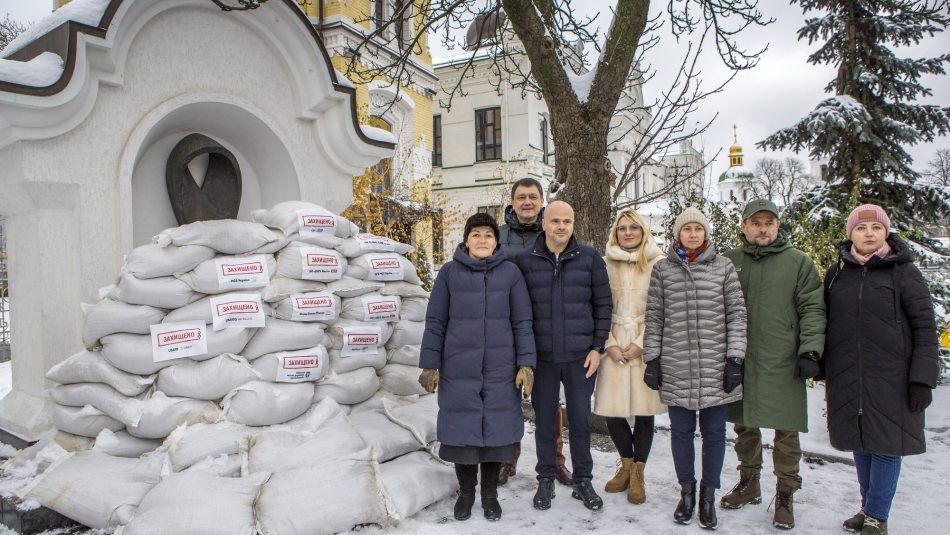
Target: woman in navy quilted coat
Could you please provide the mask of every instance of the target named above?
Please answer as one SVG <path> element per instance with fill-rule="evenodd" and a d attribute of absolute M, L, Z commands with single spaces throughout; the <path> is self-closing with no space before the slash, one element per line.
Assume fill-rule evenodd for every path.
<path fill-rule="evenodd" d="M 519 391 L 523 385 L 525 398 L 530 394 L 536 357 L 532 323 L 532 306 L 523 276 L 516 265 L 506 261 L 505 253 L 498 245 L 499 230 L 494 218 L 486 214 L 475 214 L 466 221 L 463 241 L 457 248 L 451 261 L 442 266 L 431 292 L 420 356 L 420 382 L 430 393 L 438 386 L 439 411 L 437 427 L 441 459 L 455 463 L 460 490 L 454 513 L 457 520 L 470 518 L 480 465 L 482 506 L 486 519 L 497 520 L 502 516 L 497 498 L 497 487 L 500 464 L 515 457 L 515 444 L 522 439 L 524 427 Z"/>

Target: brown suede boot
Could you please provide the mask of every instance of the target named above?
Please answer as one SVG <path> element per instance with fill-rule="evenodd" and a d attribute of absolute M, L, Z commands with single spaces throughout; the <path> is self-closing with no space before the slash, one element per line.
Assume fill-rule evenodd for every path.
<path fill-rule="evenodd" d="M 729 493 L 721 498 L 720 506 L 725 509 L 737 509 L 742 507 L 747 504 L 757 504 L 761 503 L 761 491 L 759 478 L 758 474 L 750 476 L 744 474 L 740 474 L 740 481 Z"/>
<path fill-rule="evenodd" d="M 635 462 L 631 464 L 630 473 L 629 486 L 627 492 L 627 501 L 633 504 L 643 504 L 646 499 L 644 474 L 645 462 Z"/>
<path fill-rule="evenodd" d="M 627 490 L 630 480 L 630 472 L 633 462 L 633 458 L 620 458 L 617 462 L 617 469 L 615 475 L 605 484 L 605 492 L 612 493 L 618 493 Z"/>
<path fill-rule="evenodd" d="M 775 509 L 773 519 L 773 526 L 782 529 L 794 529 L 793 498 L 794 489 L 779 484 L 776 489 L 775 504 Z"/>

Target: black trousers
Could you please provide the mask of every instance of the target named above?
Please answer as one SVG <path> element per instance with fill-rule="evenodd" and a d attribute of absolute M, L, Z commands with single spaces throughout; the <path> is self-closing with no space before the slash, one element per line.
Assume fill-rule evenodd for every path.
<path fill-rule="evenodd" d="M 585 378 L 584 358 L 569 362 L 559 363 L 538 361 L 535 373 L 535 383 L 532 395 L 532 403 L 535 413 L 536 432 L 535 436 L 538 461 L 536 469 L 539 478 L 554 478 L 556 467 L 556 412 L 559 401 L 560 385 L 564 385 L 566 404 L 566 413 L 570 426 L 569 442 L 574 482 L 591 481 L 593 464 L 590 449 L 590 434 L 589 419 L 591 408 L 591 401 L 596 375 L 589 378 Z"/>

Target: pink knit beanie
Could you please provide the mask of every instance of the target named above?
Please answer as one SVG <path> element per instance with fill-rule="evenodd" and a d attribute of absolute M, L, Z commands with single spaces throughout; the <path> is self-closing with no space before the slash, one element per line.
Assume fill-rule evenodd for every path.
<path fill-rule="evenodd" d="M 872 204 L 865 204 L 857 207 L 852 211 L 848 217 L 846 225 L 847 238 L 850 239 L 852 231 L 859 223 L 866 222 L 877 222 L 884 225 L 886 234 L 890 232 L 890 220 L 884 209 L 879 206 Z"/>

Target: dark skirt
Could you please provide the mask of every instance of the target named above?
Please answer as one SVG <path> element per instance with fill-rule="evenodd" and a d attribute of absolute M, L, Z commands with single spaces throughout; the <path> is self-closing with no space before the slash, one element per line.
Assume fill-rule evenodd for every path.
<path fill-rule="evenodd" d="M 465 446 L 456 446 L 441 444 L 439 451 L 439 457 L 446 462 L 451 462 L 457 464 L 480 464 L 486 462 L 509 462 L 515 460 L 517 456 L 516 451 L 515 444 L 493 447 Z"/>

